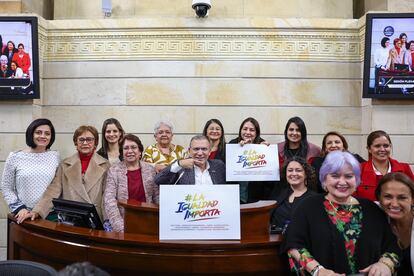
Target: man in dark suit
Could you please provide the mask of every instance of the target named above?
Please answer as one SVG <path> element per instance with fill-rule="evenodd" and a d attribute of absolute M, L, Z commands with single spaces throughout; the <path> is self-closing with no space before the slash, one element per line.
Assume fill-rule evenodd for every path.
<path fill-rule="evenodd" d="M 208 160 L 211 149 L 210 143 L 207 137 L 200 135 L 192 137 L 189 149 L 190 158 L 179 160 L 173 163 L 158 173 L 155 177 L 155 181 L 158 185 L 163 184 L 194 184 L 198 185 L 219 184 L 225 184 L 225 164 L 220 160 Z"/>

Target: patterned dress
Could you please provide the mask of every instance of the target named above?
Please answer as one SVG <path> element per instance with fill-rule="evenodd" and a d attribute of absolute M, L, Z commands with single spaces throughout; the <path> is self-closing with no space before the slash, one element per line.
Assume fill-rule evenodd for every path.
<path fill-rule="evenodd" d="M 179 145 L 171 145 L 171 151 L 170 155 L 162 153 L 157 147 L 156 144 L 155 144 L 146 148 L 144 151 L 142 160 L 148 163 L 156 164 L 169 165 L 175 161 L 184 158 L 186 153 L 185 148 Z"/>
<path fill-rule="evenodd" d="M 355 248 L 363 226 L 362 223 L 363 214 L 361 205 L 357 204 L 354 205 L 350 204 L 338 204 L 326 199 L 323 203 L 326 212 L 329 218 L 332 223 L 343 237 L 344 239 L 348 265 L 352 273 L 358 273 L 355 256 Z M 310 252 L 305 248 L 298 249 L 300 256 L 300 260 L 296 261 L 289 253 L 289 262 L 291 270 L 298 275 L 304 275 L 306 265 L 310 262 L 314 260 L 314 258 Z M 398 267 L 399 263 L 399 257 L 394 253 L 385 252 L 382 256 L 390 259 L 394 262 L 394 267 Z"/>

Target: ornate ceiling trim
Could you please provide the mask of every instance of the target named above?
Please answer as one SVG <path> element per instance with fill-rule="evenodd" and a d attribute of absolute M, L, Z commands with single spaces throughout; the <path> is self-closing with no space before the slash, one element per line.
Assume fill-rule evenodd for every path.
<path fill-rule="evenodd" d="M 251 29 L 247 30 L 220 29 L 212 30 L 148 29 L 126 29 L 66 30 L 51 30 L 41 29 L 39 33 L 40 51 L 44 61 L 74 61 L 97 60 L 241 60 L 320 61 L 335 62 L 339 61 L 356 62 L 361 62 L 361 35 L 359 29 L 338 29 L 314 30 L 310 29 L 272 30 Z"/>

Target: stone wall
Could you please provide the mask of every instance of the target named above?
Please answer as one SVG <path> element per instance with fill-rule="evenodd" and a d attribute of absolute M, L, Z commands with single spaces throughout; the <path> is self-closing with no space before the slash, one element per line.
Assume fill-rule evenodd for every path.
<path fill-rule="evenodd" d="M 210 17 L 223 19 L 224 18 L 271 17 L 288 18 L 288 17 L 297 18 L 353 18 L 353 0 L 314 0 L 310 1 L 298 0 L 291 0 L 287 2 L 283 0 L 212 0 L 212 7 L 210 11 Z M 158 0 L 112 0 L 112 18 L 116 18 L 169 17 L 194 17 L 194 12 L 191 7 L 193 0 L 176 0 L 172 1 Z M 102 0 L 91 0 L 87 1 L 79 0 L 54 0 L 54 19 L 96 19 L 103 18 L 102 5 Z"/>

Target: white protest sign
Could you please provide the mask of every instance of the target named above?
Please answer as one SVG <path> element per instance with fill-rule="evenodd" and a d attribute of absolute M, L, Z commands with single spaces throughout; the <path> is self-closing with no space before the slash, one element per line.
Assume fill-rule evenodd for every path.
<path fill-rule="evenodd" d="M 248 144 L 241 146 L 238 144 L 226 144 L 226 181 L 275 181 L 280 180 L 279 169 L 279 162 L 277 145 Z"/>
<path fill-rule="evenodd" d="M 160 185 L 160 219 L 159 226 L 160 240 L 227 240 L 240 240 L 240 212 L 239 189 L 239 185 Z"/>

